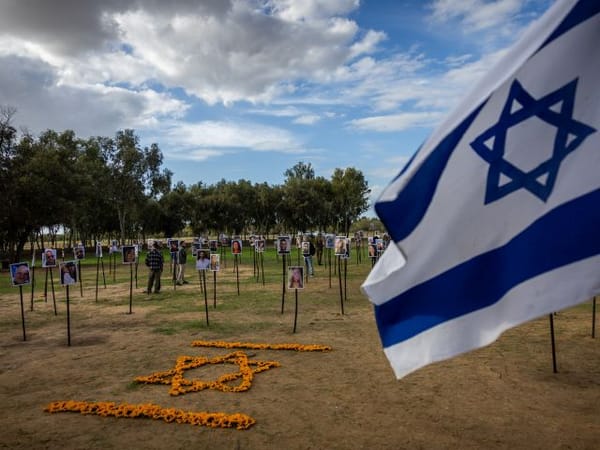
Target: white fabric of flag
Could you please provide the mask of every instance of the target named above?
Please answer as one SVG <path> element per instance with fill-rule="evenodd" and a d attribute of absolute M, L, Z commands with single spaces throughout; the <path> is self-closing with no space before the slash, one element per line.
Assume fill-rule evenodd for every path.
<path fill-rule="evenodd" d="M 364 282 L 363 290 L 375 306 L 375 316 L 384 350 L 398 379 L 428 364 L 492 343 L 506 330 L 524 322 L 585 301 L 600 292 L 600 92 L 600 0 L 573 1 L 557 1 L 487 75 L 415 154 L 409 163 L 384 191 L 374 207 L 396 245 L 390 245 Z"/>

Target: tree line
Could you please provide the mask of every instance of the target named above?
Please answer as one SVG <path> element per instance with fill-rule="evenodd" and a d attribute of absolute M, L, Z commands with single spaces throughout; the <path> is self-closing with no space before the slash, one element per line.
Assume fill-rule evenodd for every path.
<path fill-rule="evenodd" d="M 284 184 L 252 183 L 248 180 L 228 181 L 224 179 L 210 186 L 200 181 L 189 186 L 181 182 L 172 184 L 173 173 L 163 166 L 163 155 L 157 143 L 142 148 L 134 130 L 120 130 L 112 137 L 78 138 L 72 130 L 60 132 L 48 129 L 36 137 L 26 131 L 19 133 L 11 122 L 16 110 L 0 106 L 0 198 L 5 200 L 0 212 L 0 255 L 3 259 L 20 260 L 26 242 L 37 242 L 40 248 L 54 243 L 59 229 L 69 242 L 91 243 L 95 240 L 117 238 L 124 242 L 131 240 L 145 240 L 147 236 L 175 236 L 186 228 L 197 236 L 223 232 L 233 234 L 256 233 L 264 234 L 316 230 L 329 230 L 347 234 L 352 223 L 368 209 L 369 186 L 361 171 L 354 168 L 335 169 L 330 179 L 316 175 L 310 163 L 299 162 L 284 173 Z"/>

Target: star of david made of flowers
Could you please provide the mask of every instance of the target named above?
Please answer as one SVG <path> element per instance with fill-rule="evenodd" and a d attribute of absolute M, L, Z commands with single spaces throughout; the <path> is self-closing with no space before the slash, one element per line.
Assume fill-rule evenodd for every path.
<path fill-rule="evenodd" d="M 573 112 L 578 79 L 575 79 L 556 90 L 537 100 L 532 97 L 517 80 L 513 81 L 507 99 L 497 123 L 480 134 L 471 144 L 474 151 L 490 165 L 488 174 L 485 197 L 485 204 L 495 201 L 521 188 L 525 189 L 543 201 L 547 200 L 551 194 L 563 159 L 570 153 L 577 149 L 590 134 L 595 133 L 595 129 L 573 118 Z M 505 157 L 508 129 L 527 121 L 535 116 L 547 124 L 556 128 L 556 132 L 551 156 L 529 171 L 522 170 Z M 518 147 L 518 143 L 511 142 L 511 147 L 523 152 L 529 151 L 529 148 Z"/>
<path fill-rule="evenodd" d="M 175 396 L 182 394 L 201 391 L 207 389 L 219 390 L 225 392 L 242 392 L 250 389 L 254 375 L 281 365 L 275 361 L 268 361 L 250 360 L 247 354 L 241 351 L 236 351 L 223 356 L 210 358 L 206 357 L 179 356 L 175 368 L 145 376 L 136 377 L 135 381 L 139 383 L 171 385 L 169 394 Z M 211 364 L 225 364 L 223 363 L 238 365 L 238 371 L 224 374 L 211 381 L 193 380 L 184 378 L 185 371 Z M 233 386 L 229 383 L 240 379 L 239 384 Z"/>

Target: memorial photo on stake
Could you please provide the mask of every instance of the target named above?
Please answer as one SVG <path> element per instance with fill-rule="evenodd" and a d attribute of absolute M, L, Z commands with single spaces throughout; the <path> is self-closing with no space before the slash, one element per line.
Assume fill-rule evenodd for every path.
<path fill-rule="evenodd" d="M 371 243 L 371 244 L 368 245 L 368 254 L 370 258 L 376 258 L 377 256 L 377 252 L 376 245 Z"/>
<path fill-rule="evenodd" d="M 210 257 L 210 270 L 214 272 L 216 272 L 220 270 L 220 255 L 218 254 L 211 254 Z"/>
<path fill-rule="evenodd" d="M 216 240 L 210 240 L 209 243 L 209 248 L 211 253 L 213 252 L 217 252 L 218 250 L 218 241 Z"/>
<path fill-rule="evenodd" d="M 49 248 L 44 250 L 42 254 L 42 267 L 56 267 L 56 256 L 57 254 L 56 249 L 54 249 Z"/>
<path fill-rule="evenodd" d="M 335 239 L 335 255 L 338 256 L 345 256 L 346 254 L 346 237 L 344 236 L 337 236 Z"/>
<path fill-rule="evenodd" d="M 179 249 L 179 240 L 173 239 L 168 239 L 167 241 L 167 245 L 169 249 L 169 251 L 172 255 L 177 253 Z"/>
<path fill-rule="evenodd" d="M 103 251 L 101 242 L 97 242 L 96 244 L 96 248 L 95 253 L 96 257 L 100 258 L 103 257 Z"/>
<path fill-rule="evenodd" d="M 198 249 L 196 257 L 196 269 L 199 270 L 208 270 L 210 267 L 211 260 L 210 256 L 211 256 L 208 250 L 209 249 Z"/>
<path fill-rule="evenodd" d="M 77 283 L 78 272 L 77 271 L 77 260 L 71 261 L 61 262 L 59 267 L 60 273 L 60 284 L 64 286 L 67 285 L 72 285 Z"/>
<path fill-rule="evenodd" d="M 122 260 L 123 264 L 135 264 L 136 260 L 136 248 L 133 244 L 128 246 L 123 246 L 122 249 Z"/>
<path fill-rule="evenodd" d="M 290 266 L 288 269 L 288 289 L 304 289 L 304 267 L 300 266 Z"/>
<path fill-rule="evenodd" d="M 325 248 L 328 248 L 333 249 L 335 245 L 334 242 L 335 242 L 335 238 L 334 235 L 328 234 L 325 238 Z"/>
<path fill-rule="evenodd" d="M 291 238 L 288 236 L 279 236 L 277 242 L 277 248 L 278 254 L 282 255 L 289 254 L 290 252 L 291 242 Z"/>
<path fill-rule="evenodd" d="M 256 252 L 264 252 L 265 248 L 265 240 L 263 239 L 257 239 L 255 242 L 255 248 Z"/>
<path fill-rule="evenodd" d="M 84 259 L 85 255 L 85 247 L 82 245 L 77 245 L 73 250 L 74 254 L 74 258 L 79 260 Z"/>
<path fill-rule="evenodd" d="M 310 242 L 306 241 L 304 242 L 302 242 L 302 252 L 304 256 L 309 256 L 310 254 Z"/>
<path fill-rule="evenodd" d="M 30 283 L 30 270 L 27 262 L 22 262 L 20 263 L 15 263 L 10 265 L 11 281 L 12 286 L 19 286 L 26 285 Z"/>
<path fill-rule="evenodd" d="M 241 239 L 233 239 L 231 243 L 231 248 L 232 254 L 241 254 L 242 252 L 242 243 Z"/>

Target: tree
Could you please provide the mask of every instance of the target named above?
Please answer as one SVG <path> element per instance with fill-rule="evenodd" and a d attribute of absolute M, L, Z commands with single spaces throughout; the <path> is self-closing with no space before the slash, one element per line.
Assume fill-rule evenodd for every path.
<path fill-rule="evenodd" d="M 132 232 L 137 219 L 146 202 L 146 197 L 154 197 L 165 191 L 170 184 L 171 172 L 167 170 L 160 172 L 160 166 L 162 162 L 162 154 L 156 144 L 142 150 L 139 146 L 139 140 L 132 129 L 117 132 L 114 140 L 104 140 L 103 145 L 107 164 L 109 169 L 111 182 L 108 186 L 112 204 L 116 210 L 119 223 L 121 239 L 124 243 L 127 232 Z"/>
<path fill-rule="evenodd" d="M 336 168 L 332 176 L 331 180 L 334 198 L 333 197 L 332 211 L 336 221 L 346 235 L 349 233 L 351 223 L 359 217 L 364 212 L 368 209 L 368 196 L 370 190 L 362 172 L 354 168 L 350 167 L 345 169 Z"/>
<path fill-rule="evenodd" d="M 302 161 L 300 161 L 291 168 L 286 170 L 284 174 L 286 178 L 286 183 L 291 179 L 309 180 L 314 179 L 315 175 L 314 170 L 312 167 L 311 163 L 306 164 Z"/>

